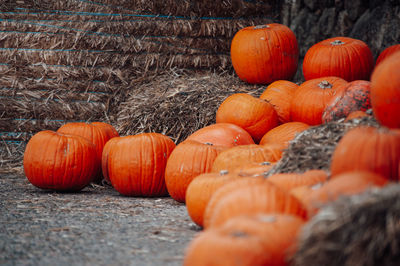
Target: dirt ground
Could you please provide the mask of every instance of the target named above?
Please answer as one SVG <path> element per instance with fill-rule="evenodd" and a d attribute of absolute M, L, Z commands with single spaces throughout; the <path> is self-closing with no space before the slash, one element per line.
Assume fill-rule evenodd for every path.
<path fill-rule="evenodd" d="M 35 187 L 28 182 L 23 173 L 19 172 L 14 174 L 0 174 L 0 265 L 163 265 L 182 265 L 185 247 L 200 229 L 190 219 L 187 213 L 185 205 L 178 203 L 169 197 L 161 198 L 130 198 L 121 196 L 113 188 L 94 185 L 86 188 L 78 193 L 60 193 L 44 191 Z"/>

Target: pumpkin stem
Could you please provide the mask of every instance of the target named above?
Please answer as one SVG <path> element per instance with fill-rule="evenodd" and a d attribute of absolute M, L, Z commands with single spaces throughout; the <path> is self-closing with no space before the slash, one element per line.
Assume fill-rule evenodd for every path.
<path fill-rule="evenodd" d="M 258 26 L 254 26 L 253 29 L 259 29 L 270 28 L 270 26 L 268 25 L 256 25 Z"/>
<path fill-rule="evenodd" d="M 346 43 L 340 40 L 336 40 L 332 42 L 331 41 L 331 45 L 336 45 L 334 46 L 338 45 L 342 45 Z"/>
<path fill-rule="evenodd" d="M 233 231 L 231 234 L 231 236 L 236 237 L 247 237 L 248 235 L 247 233 L 240 231 Z"/>
<path fill-rule="evenodd" d="M 328 82 L 329 81 L 324 80 L 318 84 L 319 87 L 323 89 L 328 89 L 333 87 L 333 85 Z"/>
<path fill-rule="evenodd" d="M 203 143 L 207 145 L 213 146 L 213 143 L 207 142 Z"/>
<path fill-rule="evenodd" d="M 276 217 L 272 215 L 260 215 L 258 218 L 260 221 L 268 223 L 272 223 L 276 221 Z"/>
<path fill-rule="evenodd" d="M 227 170 L 222 170 L 218 173 L 222 176 L 222 175 L 226 175 L 230 172 Z"/>
<path fill-rule="evenodd" d="M 266 161 L 263 162 L 259 164 L 263 166 L 264 165 L 271 165 L 271 163 Z"/>

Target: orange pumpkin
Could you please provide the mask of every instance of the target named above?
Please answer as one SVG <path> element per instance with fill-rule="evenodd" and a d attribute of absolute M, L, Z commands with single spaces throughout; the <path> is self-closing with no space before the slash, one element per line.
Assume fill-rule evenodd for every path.
<path fill-rule="evenodd" d="M 388 57 L 393 54 L 399 51 L 400 51 L 400 44 L 396 44 L 388 47 L 381 52 L 378 57 L 376 61 L 375 67 L 383 61 Z"/>
<path fill-rule="evenodd" d="M 250 134 L 242 128 L 234 124 L 228 123 L 217 123 L 205 127 L 198 130 L 189 136 L 186 140 L 192 140 L 204 143 L 211 143 L 214 145 L 229 147 L 232 147 L 240 145 L 255 144 Z"/>
<path fill-rule="evenodd" d="M 211 229 L 200 233 L 190 243 L 186 251 L 183 265 L 188 265 L 192 266 L 201 265 L 241 265 L 245 266 L 262 265 L 288 265 L 287 257 L 294 254 L 297 236 L 304 224 L 303 220 L 295 216 L 280 214 L 259 214 L 257 215 L 235 217 L 228 221 L 221 227 Z"/>
<path fill-rule="evenodd" d="M 193 179 L 201 174 L 210 172 L 214 161 L 218 154 L 225 149 L 225 147 L 212 145 L 213 144 L 206 144 L 191 140 L 187 140 L 179 144 L 174 150 L 168 160 L 165 171 L 165 179 L 168 192 L 172 198 L 179 202 L 185 202 L 186 192 L 188 186 Z"/>
<path fill-rule="evenodd" d="M 353 119 L 360 118 L 364 117 L 369 116 L 366 112 L 360 111 L 354 111 L 350 113 L 349 113 L 345 120 L 344 120 L 345 122 L 349 121 Z"/>
<path fill-rule="evenodd" d="M 209 206 L 207 206 L 204 218 L 204 225 L 210 227 L 220 226 L 230 219 L 237 216 L 244 215 L 249 215 L 261 213 L 282 213 L 296 215 L 304 219 L 308 218 L 306 210 L 297 198 L 294 197 L 287 192 L 281 189 L 265 179 L 265 182 L 254 184 L 248 184 L 243 186 L 239 186 L 233 189 L 227 194 L 219 198 L 219 201 L 215 205 L 211 213 L 207 214 L 209 218 L 207 225 L 206 222 L 206 214 Z M 217 190 L 212 197 L 209 203 L 210 204 L 214 197 L 218 197 Z M 233 181 L 228 184 L 232 184 L 236 181 Z"/>
<path fill-rule="evenodd" d="M 334 76 L 342 78 L 347 81 L 360 80 L 369 80 L 374 64 L 373 54 L 367 44 L 360 40 L 347 37 L 333 37 L 335 38 L 330 38 L 313 45 L 306 53 L 303 63 L 303 73 L 305 80 L 309 80 L 329 76 Z"/>
<path fill-rule="evenodd" d="M 268 181 L 285 190 L 289 191 L 297 187 L 304 186 L 312 186 L 319 183 L 327 181 L 328 177 L 326 172 L 322 170 L 310 170 L 301 174 L 293 173 L 285 173 L 275 174 L 268 177 Z"/>
<path fill-rule="evenodd" d="M 275 144 L 263 145 L 251 144 L 249 145 L 243 145 L 228 149 L 220 153 L 215 160 L 212 167 L 212 172 L 218 172 L 224 170 L 233 171 L 249 164 L 250 163 L 259 163 L 267 161 L 270 162 L 276 162 L 281 158 L 282 154 L 283 146 Z"/>
<path fill-rule="evenodd" d="M 336 175 L 345 172 L 357 170 L 362 171 L 370 171 L 382 175 L 391 180 L 399 180 L 400 178 L 399 166 L 400 160 L 400 131 L 393 130 L 389 130 L 385 128 L 377 128 L 364 126 L 352 129 L 344 135 L 337 145 L 332 155 L 331 170 L 332 175 Z"/>
<path fill-rule="evenodd" d="M 232 123 L 241 127 L 251 135 L 255 142 L 259 141 L 265 133 L 274 127 L 278 125 L 278 116 L 273 106 L 266 101 L 244 93 L 236 93 L 226 98 L 219 107 L 216 114 L 216 123 Z"/>
<path fill-rule="evenodd" d="M 376 67 L 371 78 L 371 102 L 374 115 L 381 124 L 387 127 L 394 128 L 400 128 L 400 51 L 389 56 Z"/>
<path fill-rule="evenodd" d="M 262 175 L 266 173 L 273 168 L 276 163 L 272 162 L 271 162 L 266 161 L 257 163 L 251 162 L 249 163 L 234 169 L 233 172 L 239 175 L 240 176 L 258 176 Z"/>
<path fill-rule="evenodd" d="M 339 94 L 330 101 L 324 111 L 322 117 L 322 121 L 326 123 L 343 118 L 347 117 L 352 111 L 365 111 L 371 108 L 370 95 L 370 81 L 357 80 L 347 83 L 340 94 Z"/>
<path fill-rule="evenodd" d="M 102 155 L 101 163 L 102 173 L 104 178 L 107 182 L 111 182 L 109 177 L 108 170 L 108 162 L 110 150 L 111 150 L 113 146 L 113 142 L 118 141 L 119 139 L 119 137 L 115 137 L 111 139 L 104 145 Z"/>
<path fill-rule="evenodd" d="M 164 176 L 167 160 L 175 147 L 174 142 L 167 136 L 157 133 L 143 133 L 137 135 L 114 138 L 107 144 L 105 154 L 108 150 L 108 155 L 106 161 L 103 161 L 103 169 L 105 169 L 113 187 L 121 194 L 127 196 L 147 196 L 151 197 L 167 195 L 167 191 Z"/>
<path fill-rule="evenodd" d="M 30 183 L 37 187 L 44 189 L 50 189 L 60 191 L 78 191 L 85 187 L 95 178 L 100 164 L 96 152 L 96 148 L 94 144 L 85 138 L 75 135 L 66 135 L 52 131 L 41 131 L 33 136 L 29 141 L 25 149 L 23 163 L 25 174 Z"/>
<path fill-rule="evenodd" d="M 205 209 L 211 197 L 216 190 L 222 186 L 233 180 L 240 178 L 238 174 L 234 173 L 230 173 L 227 171 L 222 171 L 218 173 L 208 173 L 202 174 L 193 179 L 189 185 L 186 192 L 186 207 L 189 215 L 193 222 L 200 226 L 203 226 L 203 217 Z"/>
<path fill-rule="evenodd" d="M 284 80 L 279 80 L 270 84 L 266 89 L 261 95 L 260 98 L 265 100 L 272 104 L 277 113 L 279 122 L 282 123 L 286 123 L 291 121 L 290 114 L 290 109 L 291 101 L 295 91 L 298 87 L 298 85 L 292 82 Z"/>
<path fill-rule="evenodd" d="M 284 146 L 286 149 L 289 145 L 289 141 L 293 140 L 297 134 L 309 128 L 309 125 L 306 124 L 301 122 L 289 122 L 278 126 L 272 129 L 265 134 L 262 138 L 260 142 L 260 145 L 271 144 L 280 144 Z"/>
<path fill-rule="evenodd" d="M 324 77 L 306 81 L 300 85 L 298 89 L 296 90 L 292 99 L 291 110 L 291 115 L 292 121 L 297 121 L 305 123 L 309 125 L 318 125 L 322 123 L 322 115 L 325 109 L 332 99 L 341 94 L 345 84 L 347 84 L 346 80 L 336 77 Z"/>
<path fill-rule="evenodd" d="M 281 24 L 273 23 L 272 24 L 246 27 L 237 32 L 231 42 L 231 58 L 234 69 L 239 78 L 249 83 L 266 84 L 280 79 L 289 80 L 293 77 L 297 70 L 299 51 L 296 37 L 292 31 L 286 26 Z"/>

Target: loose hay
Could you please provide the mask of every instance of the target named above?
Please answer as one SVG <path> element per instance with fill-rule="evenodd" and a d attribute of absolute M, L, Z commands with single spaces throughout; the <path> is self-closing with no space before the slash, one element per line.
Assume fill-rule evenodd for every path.
<path fill-rule="evenodd" d="M 188 73 L 180 71 L 172 72 L 150 78 L 146 78 L 135 86 L 137 87 L 129 93 L 126 101 L 121 104 L 117 117 L 117 130 L 123 135 L 131 135 L 143 132 L 157 132 L 165 134 L 171 137 L 177 143 L 183 140 L 189 135 L 195 131 L 205 126 L 215 122 L 215 114 L 220 104 L 225 98 L 234 93 L 243 92 L 258 96 L 266 87 L 245 84 L 232 74 L 227 73 L 221 74 L 212 73 L 208 72 L 204 73 Z"/>
<path fill-rule="evenodd" d="M 400 265 L 400 185 L 396 184 L 380 189 L 374 189 L 360 195 L 349 197 L 344 197 L 332 204 L 320 210 L 318 214 L 303 228 L 298 245 L 298 249 L 293 258 L 293 265 L 344 265 L 348 266 L 357 265 Z"/>

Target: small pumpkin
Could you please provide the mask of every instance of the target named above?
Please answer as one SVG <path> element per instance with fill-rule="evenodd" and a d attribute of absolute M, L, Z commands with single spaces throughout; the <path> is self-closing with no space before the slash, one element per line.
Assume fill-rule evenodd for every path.
<path fill-rule="evenodd" d="M 185 202 L 186 192 L 187 188 L 192 180 L 201 174 L 211 172 L 213 162 L 220 152 L 226 149 L 225 147 L 213 145 L 209 143 L 201 143 L 196 141 L 188 140 L 177 145 L 168 160 L 165 171 L 165 179 L 168 192 L 172 198 L 179 202 Z"/>
<path fill-rule="evenodd" d="M 347 82 L 341 78 L 335 77 L 322 77 L 324 78 L 311 79 L 301 84 L 297 90 L 296 90 L 292 99 L 291 110 L 291 115 L 292 121 L 296 121 L 305 123 L 309 125 L 318 125 L 322 123 L 322 115 L 330 101 L 342 93 L 344 86 Z"/>
<path fill-rule="evenodd" d="M 400 57 L 400 53 L 399 51 L 389 56 L 376 67 L 371 78 L 371 103 L 374 115 L 381 124 L 390 128 L 400 128 Z"/>
<path fill-rule="evenodd" d="M 283 149 L 282 145 L 273 144 L 265 145 L 249 144 L 251 145 L 243 145 L 231 148 L 224 151 L 219 154 L 215 160 L 212 167 L 212 172 L 218 172 L 222 170 L 234 171 L 250 163 L 259 163 L 267 161 L 270 162 L 276 162 L 281 158 Z"/>
<path fill-rule="evenodd" d="M 395 53 L 399 51 L 400 51 L 400 44 L 396 44 L 388 47 L 381 52 L 378 57 L 376 61 L 375 68 L 385 59 Z"/>
<path fill-rule="evenodd" d="M 192 266 L 201 265 L 241 265 L 245 266 L 262 265 L 288 265 L 288 257 L 294 254 L 297 236 L 304 224 L 303 220 L 295 216 L 282 214 L 258 214 L 256 215 L 235 217 L 226 222 L 223 226 L 202 232 L 195 237 L 191 242 L 186 251 L 183 265 L 188 265 Z"/>
<path fill-rule="evenodd" d="M 351 112 L 356 111 L 365 111 L 371 108 L 370 95 L 370 81 L 357 80 L 349 83 L 345 85 L 344 89 L 335 97 L 330 101 L 324 111 L 322 117 L 322 121 L 326 123 L 344 118 L 346 118 Z"/>
<path fill-rule="evenodd" d="M 390 130 L 386 128 L 377 128 L 366 126 L 362 126 L 349 130 L 342 138 L 337 145 L 332 155 L 331 168 L 331 174 L 334 175 L 350 171 L 369 171 L 374 172 L 392 180 L 400 180 L 399 164 L 400 162 L 400 132 L 396 130 Z"/>
<path fill-rule="evenodd" d="M 144 133 L 136 135 L 114 138 L 107 143 L 103 154 L 108 153 L 107 158 L 103 157 L 103 172 L 105 169 L 113 187 L 121 194 L 127 196 L 145 196 L 150 197 L 163 196 L 167 195 L 167 191 L 164 176 L 167 160 L 175 147 L 174 142 L 167 136 L 157 133 Z"/>
<path fill-rule="evenodd" d="M 264 100 L 257 98 L 245 93 L 236 93 L 226 98 L 219 107 L 216 114 L 216 123 L 232 123 L 241 127 L 251 135 L 255 142 L 258 142 L 266 132 L 278 125 L 278 117 L 274 108 L 271 104 Z"/>
<path fill-rule="evenodd" d="M 254 141 L 249 133 L 242 128 L 234 124 L 228 123 L 217 123 L 205 127 L 198 130 L 191 134 L 186 140 L 192 140 L 204 143 L 211 143 L 218 146 L 232 147 L 240 145 L 254 144 Z"/>
<path fill-rule="evenodd" d="M 277 113 L 279 122 L 282 123 L 286 123 L 291 121 L 290 114 L 290 107 L 293 95 L 295 91 L 298 87 L 298 85 L 292 82 L 285 80 L 279 80 L 270 84 L 266 89 L 260 96 L 260 98 L 265 100 L 272 104 Z"/>
<path fill-rule="evenodd" d="M 268 181 L 274 184 L 282 189 L 289 191 L 297 187 L 304 186 L 311 186 L 327 181 L 328 177 L 327 173 L 322 170 L 309 170 L 301 174 L 295 173 L 285 173 L 275 174 L 268 177 Z"/>
<path fill-rule="evenodd" d="M 287 26 L 276 23 L 271 24 L 246 27 L 237 32 L 232 40 L 230 49 L 232 65 L 239 78 L 249 83 L 256 84 L 265 84 L 270 83 L 276 80 L 290 80 L 295 74 L 297 70 L 299 51 L 296 37 L 292 31 Z"/>
<path fill-rule="evenodd" d="M 361 111 L 354 111 L 350 113 L 349 113 L 345 120 L 344 120 L 345 122 L 355 119 L 360 119 L 360 118 L 369 116 L 371 116 L 366 113 L 367 112 Z"/>
<path fill-rule="evenodd" d="M 189 215 L 193 222 L 202 227 L 203 225 L 203 217 L 205 209 L 211 197 L 216 190 L 231 181 L 236 179 L 241 178 L 237 173 L 229 173 L 226 169 L 217 173 L 208 173 L 202 174 L 194 178 L 187 188 L 185 201 L 187 210 Z"/>
<path fill-rule="evenodd" d="M 25 174 L 30 183 L 37 187 L 44 189 L 48 189 L 60 191 L 79 191 L 89 184 L 96 176 L 100 164 L 96 152 L 96 148 L 94 144 L 85 138 L 75 135 L 67 135 L 51 131 L 40 131 L 33 136 L 29 141 L 26 147 L 24 154 L 23 165 Z"/>
<path fill-rule="evenodd" d="M 271 144 L 278 144 L 283 145 L 286 149 L 289 145 L 289 142 L 294 139 L 296 135 L 305 130 L 309 128 L 309 125 L 306 124 L 302 122 L 289 122 L 278 126 L 272 129 L 265 134 L 260 141 L 260 145 Z"/>
<path fill-rule="evenodd" d="M 303 63 L 303 73 L 305 80 L 309 80 L 329 76 L 334 76 L 339 77 L 347 81 L 360 80 L 369 80 L 374 64 L 373 54 L 367 44 L 360 40 L 347 37 L 333 37 L 335 38 L 330 38 L 313 45 L 306 53 Z"/>

